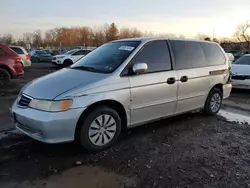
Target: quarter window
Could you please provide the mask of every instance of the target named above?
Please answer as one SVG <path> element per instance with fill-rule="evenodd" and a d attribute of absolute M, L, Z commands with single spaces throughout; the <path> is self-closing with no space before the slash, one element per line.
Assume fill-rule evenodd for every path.
<path fill-rule="evenodd" d="M 225 64 L 225 60 L 226 60 L 224 55 L 222 51 L 217 44 L 214 43 L 202 42 L 200 43 L 202 47 L 205 54 L 206 59 L 208 67 L 209 66 Z"/>
<path fill-rule="evenodd" d="M 206 60 L 205 55 L 201 46 L 199 42 L 185 41 L 171 40 L 170 42 L 174 55 L 176 69 L 186 69 L 202 67 L 206 66 Z"/>
<path fill-rule="evenodd" d="M 148 73 L 153 72 L 168 70 L 172 69 L 171 68 L 171 61 L 168 47 L 166 41 L 156 41 L 150 43 L 142 49 L 133 61 L 133 64 L 138 63 L 146 63 L 148 67 Z"/>

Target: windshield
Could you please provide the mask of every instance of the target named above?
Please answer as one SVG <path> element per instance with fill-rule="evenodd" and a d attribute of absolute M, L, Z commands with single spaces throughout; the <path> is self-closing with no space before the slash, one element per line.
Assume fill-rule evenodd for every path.
<path fill-rule="evenodd" d="M 233 63 L 234 64 L 246 65 L 250 65 L 250 56 L 244 56 L 240 58 Z"/>
<path fill-rule="evenodd" d="M 47 52 L 43 51 L 36 51 L 36 54 L 47 54 Z"/>
<path fill-rule="evenodd" d="M 69 55 L 75 52 L 77 50 L 72 50 L 65 52 L 64 55 Z"/>
<path fill-rule="evenodd" d="M 113 42 L 107 43 L 96 49 L 83 58 L 73 65 L 70 67 L 73 68 L 86 67 L 90 68 L 99 72 L 108 73 L 110 73 L 117 69 L 127 58 L 138 46 L 140 43 L 140 41 L 120 41 L 116 42 Z"/>

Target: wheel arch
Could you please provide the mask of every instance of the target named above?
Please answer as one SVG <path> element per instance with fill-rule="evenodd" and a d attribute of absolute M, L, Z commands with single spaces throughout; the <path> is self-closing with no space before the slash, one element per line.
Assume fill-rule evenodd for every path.
<path fill-rule="evenodd" d="M 69 61 L 73 63 L 73 60 L 69 58 L 65 58 L 63 61 L 64 64 L 66 61 Z"/>
<path fill-rule="evenodd" d="M 1 68 L 5 70 L 9 73 L 10 77 L 13 78 L 13 76 L 11 71 L 9 67 L 4 65 L 0 65 L 0 69 Z"/>
<path fill-rule="evenodd" d="M 127 123 L 128 123 L 126 111 L 123 105 L 119 102 L 115 100 L 103 100 L 94 103 L 88 106 L 81 115 L 77 122 L 76 128 L 75 131 L 75 140 L 79 139 L 78 138 L 78 134 L 80 130 L 80 123 L 88 114 L 92 112 L 92 111 L 100 106 L 106 106 L 111 108 L 115 110 L 119 115 L 121 119 L 122 125 L 121 125 L 123 130 L 125 130 L 127 127 Z"/>
<path fill-rule="evenodd" d="M 209 93 L 215 88 L 219 89 L 222 93 L 223 96 L 223 84 L 221 83 L 219 83 L 215 85 L 210 89 Z"/>

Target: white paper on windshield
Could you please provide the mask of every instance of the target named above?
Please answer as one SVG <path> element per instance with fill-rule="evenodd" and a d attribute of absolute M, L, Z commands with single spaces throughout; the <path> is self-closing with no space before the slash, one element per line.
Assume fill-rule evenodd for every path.
<path fill-rule="evenodd" d="M 121 50 L 132 51 L 134 48 L 135 47 L 127 46 L 122 46 L 118 49 Z"/>

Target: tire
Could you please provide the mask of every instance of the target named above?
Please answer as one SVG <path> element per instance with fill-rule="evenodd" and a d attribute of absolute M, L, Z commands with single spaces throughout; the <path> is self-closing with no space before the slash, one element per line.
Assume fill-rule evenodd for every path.
<path fill-rule="evenodd" d="M 35 57 L 37 58 L 34 59 L 35 63 L 39 63 L 40 62 L 39 58 Z"/>
<path fill-rule="evenodd" d="M 0 87 L 5 86 L 10 82 L 11 76 L 8 72 L 7 70 L 0 68 Z"/>
<path fill-rule="evenodd" d="M 63 63 L 63 67 L 68 67 L 74 63 L 69 59 L 66 59 Z"/>
<path fill-rule="evenodd" d="M 222 99 L 222 94 L 221 90 L 217 88 L 213 88 L 208 95 L 208 97 L 207 97 L 203 111 L 204 114 L 209 116 L 213 116 L 217 114 L 219 111 L 221 107 L 223 98 Z"/>
<path fill-rule="evenodd" d="M 79 126 L 78 139 L 81 145 L 82 146 L 86 149 L 92 152 L 96 152 L 101 151 L 108 148 L 114 143 L 115 143 L 119 136 L 121 131 L 121 119 L 119 115 L 114 109 L 104 106 L 99 106 L 99 107 L 95 109 L 91 112 L 83 119 L 79 122 Z M 103 126 L 103 122 L 104 120 L 104 124 Z"/>

